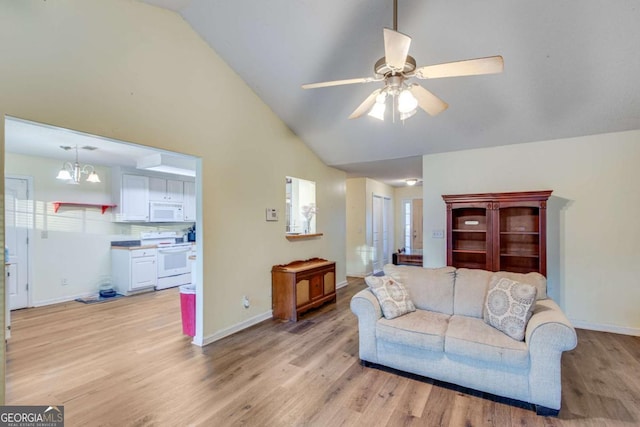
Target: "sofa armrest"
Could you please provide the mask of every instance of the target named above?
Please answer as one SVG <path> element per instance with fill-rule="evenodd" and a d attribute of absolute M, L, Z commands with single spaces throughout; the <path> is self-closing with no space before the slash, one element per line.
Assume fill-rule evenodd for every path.
<path fill-rule="evenodd" d="M 369 289 L 364 289 L 353 296 L 350 303 L 350 307 L 353 313 L 358 317 L 359 339 L 359 354 L 361 360 L 370 362 L 377 363 L 376 328 L 376 323 L 382 316 L 382 311 L 377 299 Z"/>
<path fill-rule="evenodd" d="M 546 299 L 537 301 L 533 314 L 528 323 L 525 334 L 525 341 L 530 345 L 541 345 L 554 348 L 558 351 L 566 351 L 574 349 L 577 344 L 577 338 L 575 330 L 566 317 L 558 305 L 552 300 L 548 298 Z"/>
<path fill-rule="evenodd" d="M 559 409 L 561 401 L 561 360 L 562 352 L 574 349 L 577 344 L 577 336 L 574 329 L 558 305 L 552 300 L 548 298 L 537 302 L 534 312 L 527 326 L 525 334 L 525 340 L 528 345 L 531 365 L 529 377 L 530 394 L 533 402 L 553 409 Z"/>

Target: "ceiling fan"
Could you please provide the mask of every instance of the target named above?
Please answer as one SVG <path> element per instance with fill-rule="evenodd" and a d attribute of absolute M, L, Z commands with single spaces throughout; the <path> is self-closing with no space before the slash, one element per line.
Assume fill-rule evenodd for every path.
<path fill-rule="evenodd" d="M 384 87 L 373 92 L 355 110 L 348 119 L 358 118 L 368 111 L 368 115 L 384 121 L 387 98 L 392 98 L 400 119 L 404 120 L 414 115 L 419 107 L 433 117 L 448 108 L 448 104 L 420 85 L 408 82 L 410 78 L 426 79 L 499 73 L 503 71 L 504 65 L 502 56 L 495 56 L 451 62 L 427 66 L 417 67 L 415 59 L 408 54 L 412 38 L 397 31 L 397 0 L 393 0 L 393 29 L 383 28 L 385 56 L 377 61 L 374 66 L 374 76 L 308 84 L 302 85 L 302 89 L 308 89 L 360 83 L 379 82 L 384 82 Z"/>

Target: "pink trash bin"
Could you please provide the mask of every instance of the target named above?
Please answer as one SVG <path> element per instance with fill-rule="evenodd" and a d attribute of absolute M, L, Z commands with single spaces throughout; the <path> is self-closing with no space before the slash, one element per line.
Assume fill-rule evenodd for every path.
<path fill-rule="evenodd" d="M 195 285 L 190 284 L 180 286 L 180 296 L 181 310 L 183 334 L 190 336 L 195 336 L 195 330 L 196 292 Z"/>

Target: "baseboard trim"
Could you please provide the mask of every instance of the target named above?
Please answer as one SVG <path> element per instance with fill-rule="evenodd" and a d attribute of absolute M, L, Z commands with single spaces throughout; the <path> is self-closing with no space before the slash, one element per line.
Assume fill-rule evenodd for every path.
<path fill-rule="evenodd" d="M 33 302 L 32 307 L 39 307 L 71 301 L 80 298 L 86 298 L 92 296 L 96 294 L 95 292 L 89 292 L 87 293 L 83 293 L 71 296 L 67 296 L 55 298 L 44 300 Z"/>
<path fill-rule="evenodd" d="M 336 289 L 339 289 L 344 287 L 348 285 L 348 281 L 344 280 L 346 281 L 341 282 L 336 285 Z"/>
<path fill-rule="evenodd" d="M 640 336 L 640 329 L 638 328 L 627 327 L 615 325 L 605 324 L 600 324 L 594 323 L 578 320 L 570 319 L 571 324 L 576 328 L 603 332 L 607 332 L 626 335 L 635 336 Z"/>
<path fill-rule="evenodd" d="M 205 346 L 228 336 L 247 328 L 266 320 L 273 318 L 272 310 L 269 311 L 255 316 L 245 320 L 239 323 L 223 329 L 213 334 L 203 338 L 202 343 L 197 343 L 194 339 L 193 344 L 201 346 Z"/>

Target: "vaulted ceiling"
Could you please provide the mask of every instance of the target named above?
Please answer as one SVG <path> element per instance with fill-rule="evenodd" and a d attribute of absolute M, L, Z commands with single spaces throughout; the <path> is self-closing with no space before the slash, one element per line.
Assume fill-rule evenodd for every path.
<path fill-rule="evenodd" d="M 353 176 L 369 176 L 396 185 L 411 176 L 421 175 L 420 156 L 425 154 L 537 141 L 636 129 L 640 129 L 640 54 L 640 0 L 603 1 L 599 0 L 536 1 L 490 0 L 471 2 L 439 0 L 398 0 L 398 30 L 412 37 L 410 53 L 420 66 L 494 55 L 503 55 L 506 69 L 503 74 L 423 80 L 418 82 L 449 104 L 449 108 L 434 118 L 421 111 L 404 122 L 379 121 L 366 116 L 350 121 L 347 116 L 373 91 L 383 86 L 381 82 L 307 90 L 302 90 L 300 84 L 373 75 L 373 64 L 383 56 L 382 28 L 392 26 L 393 0 L 231 0 L 146 0 L 153 4 L 177 11 L 208 44 L 237 72 L 267 105 L 327 164 L 343 169 Z"/>

